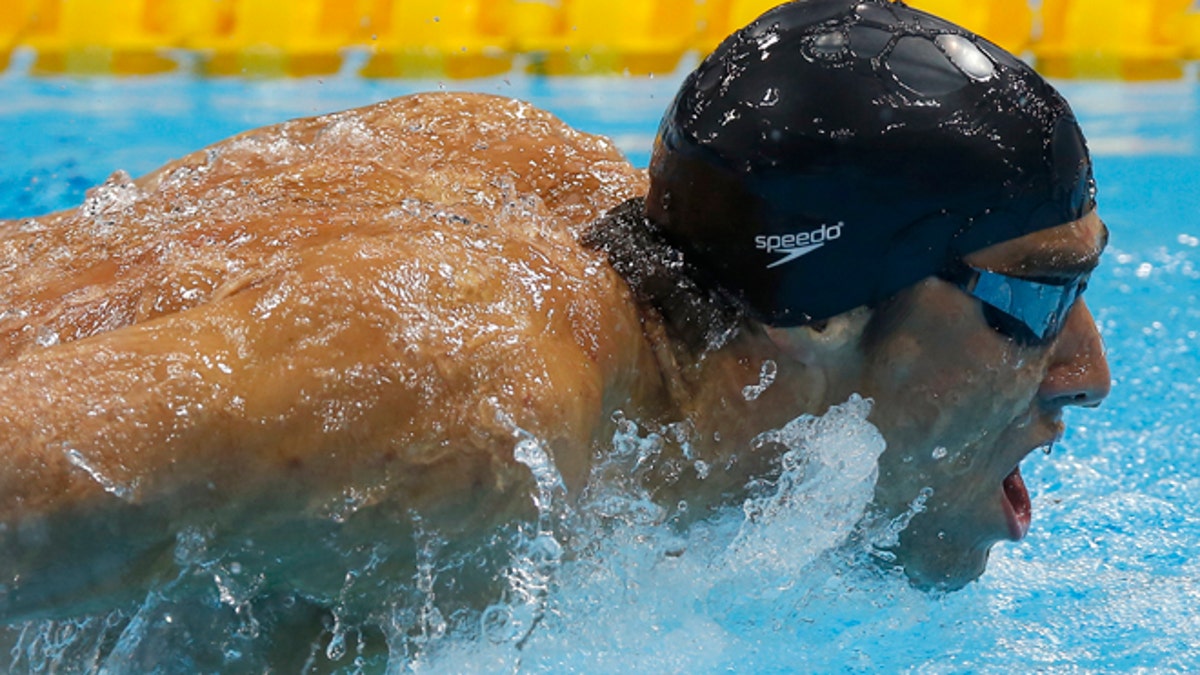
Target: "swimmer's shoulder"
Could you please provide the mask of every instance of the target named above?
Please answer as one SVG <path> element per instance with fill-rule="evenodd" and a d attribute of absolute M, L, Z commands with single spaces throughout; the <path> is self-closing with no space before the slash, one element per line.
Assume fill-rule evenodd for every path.
<path fill-rule="evenodd" d="M 486 228 L 498 241 L 521 231 L 570 232 L 625 198 L 646 191 L 645 173 L 631 166 L 608 140 L 574 130 L 549 113 L 518 100 L 481 94 L 433 93 L 403 97 L 352 110 L 286 122 L 242 133 L 179 159 L 136 180 L 119 172 L 89 193 L 87 205 L 42 218 L 5 226 L 9 244 L 21 250 L 20 272 L 2 279 L 12 298 L 28 315 L 13 330 L 68 313 L 61 306 L 74 287 L 86 285 L 94 301 L 69 313 L 97 317 L 96 327 L 50 326 L 63 339 L 189 309 L 266 280 L 291 265 L 302 251 L 350 238 L 384 236 L 464 221 Z M 119 260 L 120 278 L 106 268 Z M 64 300 L 38 301 L 41 293 Z"/>
<path fill-rule="evenodd" d="M 150 192 L 187 178 L 192 184 L 244 186 L 226 196 L 235 201 L 249 194 L 259 195 L 275 186 L 288 188 L 295 199 L 326 200 L 338 194 L 368 198 L 368 204 L 391 200 L 396 206 L 411 198 L 448 206 L 462 204 L 498 210 L 522 200 L 535 200 L 547 206 L 554 215 L 580 222 L 591 219 L 629 196 L 645 194 L 648 184 L 645 171 L 632 166 L 609 138 L 574 129 L 553 114 L 521 100 L 486 94 L 437 92 L 405 96 L 354 109 L 293 120 L 239 134 L 172 162 L 136 182 Z"/>

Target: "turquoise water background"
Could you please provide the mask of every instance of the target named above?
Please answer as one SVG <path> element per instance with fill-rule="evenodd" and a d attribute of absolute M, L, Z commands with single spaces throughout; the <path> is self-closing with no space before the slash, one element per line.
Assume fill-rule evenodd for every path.
<path fill-rule="evenodd" d="M 1034 454 L 1022 466 L 1034 503 L 1034 526 L 1026 541 L 997 546 L 986 576 L 963 591 L 946 596 L 921 595 L 894 578 L 878 578 L 838 563 L 830 552 L 796 553 L 825 528 L 803 512 L 779 516 L 780 530 L 752 540 L 754 554 L 738 553 L 729 573 L 714 566 L 731 555 L 712 552 L 728 522 L 690 535 L 683 563 L 664 564 L 631 533 L 612 535 L 603 547 L 602 575 L 567 566 L 560 570 L 550 616 L 517 651 L 448 637 L 440 648 L 404 667 L 422 671 L 619 672 L 1200 672 L 1200 434 L 1195 425 L 1200 392 L 1200 84 L 1190 81 L 1147 84 L 1061 82 L 1078 115 L 1094 154 L 1102 214 L 1112 231 L 1110 250 L 1088 289 L 1088 299 L 1106 340 L 1114 378 L 1113 394 L 1101 409 L 1068 411 L 1068 434 L 1049 457 Z M 579 129 L 610 135 L 635 163 L 645 165 L 659 116 L 680 77 L 540 79 L 518 76 L 454 83 L 369 81 L 352 77 L 277 81 L 200 80 L 183 77 L 79 80 L 29 78 L 17 70 L 0 77 L 0 218 L 19 218 L 77 205 L 87 190 L 118 168 L 137 175 L 183 154 L 247 128 L 369 103 L 417 90 L 467 89 L 520 97 L 552 111 Z M 32 669 L 30 658 L 13 655 L 14 668 Z"/>

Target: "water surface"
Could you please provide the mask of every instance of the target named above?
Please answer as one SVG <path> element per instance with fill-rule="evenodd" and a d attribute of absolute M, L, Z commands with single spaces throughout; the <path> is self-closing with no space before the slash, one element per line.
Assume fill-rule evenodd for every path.
<path fill-rule="evenodd" d="M 1087 297 L 1107 342 L 1115 383 L 1102 409 L 1067 411 L 1068 433 L 1049 456 L 1033 455 L 1021 467 L 1034 500 L 1034 525 L 1026 541 L 997 545 L 987 575 L 961 592 L 942 597 L 915 592 L 894 575 L 857 561 L 865 544 L 849 543 L 870 493 L 872 464 L 880 449 L 859 401 L 821 421 L 799 423 L 793 443 L 829 460 L 764 492 L 747 510 L 733 509 L 680 535 L 635 491 L 614 488 L 575 514 L 572 556 L 565 562 L 533 531 L 509 540 L 508 590 L 488 617 L 443 615 L 435 592 L 438 554 L 431 548 L 422 604 L 402 617 L 405 657 L 392 658 L 390 667 L 428 672 L 1004 672 L 1200 671 L 1200 435 L 1194 423 L 1200 391 L 1200 99 L 1195 82 L 1159 84 L 1063 83 L 1094 150 L 1101 211 L 1112 232 L 1111 250 L 1093 277 Z M 17 218 L 73 206 L 116 168 L 139 174 L 203 145 L 254 126 L 365 104 L 408 92 L 443 88 L 443 83 L 370 81 L 351 77 L 283 81 L 197 80 L 178 76 L 145 79 L 34 79 L 12 72 L 0 78 L 0 218 Z M 3 642 L 16 645 L 0 662 L 13 672 L 142 671 L 156 664 L 172 673 L 189 667 L 179 659 L 195 636 L 169 630 L 170 601 L 148 599 L 136 613 L 9 628 Z M 539 79 L 514 76 L 451 85 L 528 99 L 584 130 L 611 135 L 636 163 L 645 165 L 658 118 L 680 78 Z M 253 668 L 257 657 L 236 575 L 226 566 L 227 594 L 216 594 L 208 618 L 223 669 Z M 313 664 L 325 659 L 354 673 L 358 633 L 335 625 L 312 647 Z M 619 442 L 609 449 L 617 466 L 627 459 Z"/>

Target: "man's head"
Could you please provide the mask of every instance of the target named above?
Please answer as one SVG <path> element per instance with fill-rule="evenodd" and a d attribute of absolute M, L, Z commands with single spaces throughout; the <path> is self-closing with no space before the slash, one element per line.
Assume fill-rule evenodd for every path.
<path fill-rule="evenodd" d="M 751 312 L 770 325 L 795 326 L 881 301 L 973 250 L 1082 217 L 1094 205 L 1091 166 L 1081 133 L 1065 100 L 1027 65 L 971 32 L 919 11 L 881 0 L 803 0 L 775 8 L 726 40 L 687 79 L 663 119 L 651 161 L 647 215 L 715 282 L 741 295 Z"/>
<path fill-rule="evenodd" d="M 955 588 L 980 575 L 994 541 L 1022 536 L 1029 525 L 1029 498 L 1016 468 L 1022 457 L 1061 435 L 1061 410 L 1068 405 L 1094 405 L 1108 393 L 1109 376 L 1098 334 L 1080 294 L 1108 238 L 1096 213 L 1091 166 L 1084 140 L 1067 103 L 1027 65 L 976 35 L 928 14 L 882 0 L 802 0 L 774 9 L 724 42 L 687 80 L 663 120 L 651 163 L 646 211 L 700 278 L 735 295 L 802 375 L 819 380 L 830 404 L 855 391 L 876 400 L 872 417 L 887 441 L 874 501 L 886 517 L 899 516 L 916 503 L 921 511 L 901 534 L 895 552 L 911 576 L 923 585 Z"/>

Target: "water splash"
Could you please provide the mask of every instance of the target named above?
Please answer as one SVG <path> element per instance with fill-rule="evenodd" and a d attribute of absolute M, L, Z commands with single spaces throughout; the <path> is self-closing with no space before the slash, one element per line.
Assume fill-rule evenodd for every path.
<path fill-rule="evenodd" d="M 728 554 L 728 560 L 759 565 L 764 562 L 762 551 L 787 552 L 786 556 L 766 560 L 785 564 L 785 568 L 794 573 L 807 564 L 805 560 L 831 549 L 850 533 L 863 516 L 873 494 L 877 472 L 877 461 L 885 446 L 882 435 L 866 421 L 871 408 L 871 402 L 855 395 L 846 403 L 832 408 L 822 417 L 806 415 L 795 419 L 779 430 L 766 432 L 764 436 L 788 449 L 781 458 L 783 472 L 765 494 L 747 500 L 743 505 L 744 519 Z M 796 521 L 787 516 L 804 513 L 806 520 Z M 814 532 L 813 523 L 822 524 Z"/>
<path fill-rule="evenodd" d="M 512 551 L 510 564 L 503 573 L 505 588 L 501 601 L 487 607 L 480 616 L 480 633 L 490 644 L 520 648 L 543 618 L 555 576 L 561 565 L 564 548 L 555 535 L 555 524 L 568 514 L 559 513 L 555 506 L 555 494 L 565 494 L 565 485 L 548 448 L 543 441 L 517 425 L 508 414 L 497 408 L 497 421 L 509 428 L 517 439 L 513 452 L 514 459 L 529 468 L 536 484 L 536 491 L 532 498 L 537 511 L 536 530 L 531 533 L 520 526 Z"/>
<path fill-rule="evenodd" d="M 620 415 L 612 453 L 600 459 L 587 497 L 578 504 L 579 518 L 541 622 L 518 650 L 457 641 L 439 654 L 438 669 L 445 672 L 715 672 L 755 670 L 762 662 L 761 645 L 794 639 L 788 632 L 815 620 L 858 582 L 868 583 L 876 572 L 853 567 L 841 548 L 849 545 L 873 492 L 876 458 L 884 447 L 877 431 L 865 420 L 871 403 L 855 398 L 820 418 L 804 417 L 768 434 L 788 448 L 783 472 L 752 499 L 685 527 L 674 516 L 686 514 L 686 503 L 671 512 L 650 501 L 644 485 L 628 479 L 644 437 L 637 436 L 638 425 Z"/>
<path fill-rule="evenodd" d="M 378 611 L 363 614 L 334 603 L 323 633 L 297 637 L 298 672 L 677 672 L 874 670 L 895 662 L 937 664 L 947 644 L 979 639 L 964 632 L 980 617 L 996 626 L 1020 621 L 1010 616 L 1037 568 L 1001 549 L 987 579 L 997 586 L 981 590 L 977 584 L 949 597 L 915 592 L 888 563 L 886 548 L 933 495 L 925 490 L 900 517 L 874 522 L 869 507 L 882 440 L 867 419 L 871 402 L 855 397 L 821 417 L 805 416 L 760 435 L 760 441 L 783 446 L 778 475 L 758 483 L 751 498 L 708 514 L 692 514 L 687 503 L 661 504 L 643 479 L 647 471 L 677 454 L 694 458 L 694 428 L 685 421 L 666 425 L 616 416 L 613 441 L 597 451 L 593 476 L 584 493 L 568 504 L 549 447 L 512 424 L 514 455 L 533 475 L 530 498 L 539 509 L 536 523 L 515 523 L 479 545 L 497 559 L 491 594 L 478 605 L 463 604 L 455 583 L 463 571 L 482 564 L 478 553 L 453 551 L 449 540 L 417 523 L 412 579 L 380 594 Z M 36 622 L 23 629 L 9 671 L 44 673 L 46 664 L 91 664 L 69 672 L 140 672 L 166 653 L 168 667 L 185 668 L 181 654 L 215 670 L 263 671 L 269 662 L 265 645 L 277 639 L 281 601 L 255 585 L 254 572 L 213 548 L 212 533 L 201 528 L 180 535 L 175 552 L 181 587 L 189 579 L 210 580 L 209 604 L 188 605 L 174 585 L 156 590 L 133 612 L 73 624 Z M 347 573 L 344 595 L 364 584 L 379 561 L 375 559 Z M 989 662 L 970 658 L 956 665 L 986 670 Z M 382 629 L 387 648 L 371 647 Z M 1025 649 L 1023 658 L 1041 658 Z"/>
<path fill-rule="evenodd" d="M 130 210 L 144 195 L 126 171 L 118 170 L 113 173 L 100 185 L 88 191 L 86 198 L 80 209 L 81 213 L 92 220 L 93 225 L 101 232 L 115 224 L 117 215 Z"/>
<path fill-rule="evenodd" d="M 516 445 L 513 452 L 514 459 L 529 468 L 536 482 L 537 491 L 533 498 L 534 504 L 539 512 L 539 532 L 548 532 L 551 528 L 549 520 L 553 516 L 554 494 L 565 492 L 563 481 L 544 443 L 539 439 L 526 432 Z"/>

